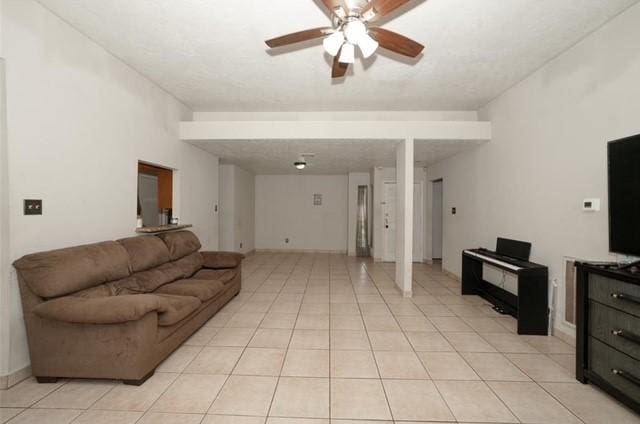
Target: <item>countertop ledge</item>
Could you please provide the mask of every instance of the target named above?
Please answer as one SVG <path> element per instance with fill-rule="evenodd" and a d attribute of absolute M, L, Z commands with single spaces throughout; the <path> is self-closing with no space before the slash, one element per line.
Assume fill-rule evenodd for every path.
<path fill-rule="evenodd" d="M 180 230 L 193 227 L 191 224 L 183 224 L 179 225 L 169 225 L 150 227 L 142 227 L 136 229 L 136 233 L 143 234 L 155 234 L 174 231 Z"/>

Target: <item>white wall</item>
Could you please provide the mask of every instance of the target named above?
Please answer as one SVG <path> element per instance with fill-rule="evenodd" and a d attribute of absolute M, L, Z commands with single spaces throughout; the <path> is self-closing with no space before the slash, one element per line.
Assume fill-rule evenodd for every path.
<path fill-rule="evenodd" d="M 640 132 L 640 51 L 637 46 L 640 35 L 640 5 L 636 5 L 613 20 L 491 103 L 481 111 L 481 118 L 491 120 L 493 124 L 493 141 L 484 146 L 461 154 L 428 169 L 429 179 L 444 177 L 445 220 L 444 267 L 458 275 L 461 271 L 461 250 L 479 245 L 494 248 L 497 235 L 531 241 L 533 245 L 532 260 L 549 265 L 551 279 L 558 279 L 560 283 L 558 321 L 564 316 L 564 256 L 596 260 L 617 259 L 608 253 L 607 176 L 606 142 Z M 602 212 L 585 214 L 581 209 L 582 199 L 591 197 L 603 199 Z M 457 216 L 450 215 L 450 207 L 458 207 Z"/>
<path fill-rule="evenodd" d="M 220 165 L 220 231 L 221 235 L 220 250 L 248 253 L 255 249 L 254 239 L 255 229 L 255 175 L 237 166 L 229 164 Z"/>
<path fill-rule="evenodd" d="M 334 251 L 347 252 L 348 202 L 348 175 L 327 176 L 305 175 L 257 175 L 255 188 L 256 196 L 255 204 L 256 249 L 277 249 Z M 322 206 L 313 206 L 313 196 L 316 192 L 324 197 Z M 285 244 L 285 238 L 289 238 L 290 242 Z"/>
<path fill-rule="evenodd" d="M 205 248 L 216 249 L 218 245 L 217 215 L 212 212 L 218 198 L 218 158 L 179 140 L 179 121 L 191 118 L 191 113 L 185 106 L 32 0 L 4 1 L 2 35 L 7 66 L 7 77 L 10 226 L 9 256 L 11 260 L 32 252 L 134 235 L 136 220 L 137 160 L 143 160 L 177 169 L 175 208 L 183 223 L 192 223 Z M 29 361 L 15 275 L 12 269 L 10 279 L 2 282 L 9 285 L 9 297 L 0 307 L 3 312 L 9 310 L 9 340 L 3 337 L 1 349 L 8 357 L 7 365 L 0 372 L 0 376 L 28 366 Z M 22 216 L 21 206 L 24 198 L 43 198 L 43 216 Z"/>
<path fill-rule="evenodd" d="M 220 237 L 219 246 L 222 251 L 234 251 L 235 247 L 235 236 L 234 232 L 235 228 L 234 224 L 235 208 L 234 191 L 235 193 L 235 175 L 234 170 L 235 166 L 228 164 L 221 164 L 219 170 L 219 215 Z"/>
<path fill-rule="evenodd" d="M 8 375 L 9 371 L 9 349 L 4 343 L 10 339 L 10 325 L 11 319 L 9 303 L 12 299 L 10 289 L 10 282 L 9 277 L 10 273 L 9 232 L 9 200 L 8 147 L 6 133 L 6 105 L 5 64 L 4 59 L 0 57 L 0 376 Z M 6 385 L 5 381 L 0 381 L 0 388 Z"/>
<path fill-rule="evenodd" d="M 370 173 L 350 173 L 348 177 L 349 192 L 348 193 L 349 200 L 348 213 L 348 255 L 352 256 L 356 256 L 357 221 L 358 213 L 358 190 L 359 186 L 365 186 L 369 187 L 368 191 L 369 209 L 371 204 Z M 369 210 L 369 222 L 372 218 L 372 211 Z"/>
<path fill-rule="evenodd" d="M 235 217 L 234 224 L 236 247 L 234 250 L 244 253 L 252 252 L 255 248 L 255 175 L 241 168 L 236 166 L 234 171 L 235 173 L 234 179 L 235 185 Z"/>

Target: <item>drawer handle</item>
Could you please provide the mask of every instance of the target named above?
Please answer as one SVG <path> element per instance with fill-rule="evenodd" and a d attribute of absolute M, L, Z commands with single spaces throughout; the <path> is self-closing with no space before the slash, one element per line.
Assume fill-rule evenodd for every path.
<path fill-rule="evenodd" d="M 611 370 L 613 374 L 621 377 L 634 384 L 638 386 L 640 386 L 640 379 L 622 370 L 617 369 L 613 369 Z"/>
<path fill-rule="evenodd" d="M 611 296 L 612 298 L 621 300 L 625 300 L 633 303 L 640 304 L 640 298 L 626 294 L 622 293 L 612 293 Z"/>
<path fill-rule="evenodd" d="M 627 331 L 621 330 L 613 330 L 611 333 L 615 336 L 624 338 L 625 339 L 640 344 L 640 336 L 636 334 Z"/>

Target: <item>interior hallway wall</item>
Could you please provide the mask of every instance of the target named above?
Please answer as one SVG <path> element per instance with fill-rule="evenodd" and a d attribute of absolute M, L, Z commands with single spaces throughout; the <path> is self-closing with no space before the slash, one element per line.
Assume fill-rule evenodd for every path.
<path fill-rule="evenodd" d="M 254 239 L 255 235 L 255 175 L 235 165 L 223 164 L 220 168 L 220 232 L 221 236 L 220 243 L 220 249 L 226 251 L 233 251 L 243 253 L 249 253 L 255 249 Z"/>
<path fill-rule="evenodd" d="M 564 257 L 573 257 L 591 260 L 615 260 L 622 259 L 608 253 L 607 142 L 640 133 L 640 51 L 637 46 L 640 35 L 640 3 L 617 17 L 492 102 L 480 111 L 481 119 L 493 121 L 493 141 L 481 147 L 460 154 L 427 169 L 429 179 L 444 178 L 445 186 L 444 196 L 445 212 L 444 268 L 458 275 L 461 271 L 461 253 L 463 249 L 481 246 L 494 249 L 497 235 L 533 242 L 532 260 L 550 266 L 550 279 L 559 283 L 557 322 L 568 334 L 573 330 L 563 326 L 564 308 Z M 582 212 L 582 201 L 586 198 L 602 198 L 602 211 L 595 213 Z M 457 216 L 450 213 L 451 207 L 457 207 Z"/>
<path fill-rule="evenodd" d="M 255 224 L 256 238 L 255 242 L 257 250 L 297 250 L 326 251 L 347 253 L 348 213 L 348 175 L 257 175 L 255 186 Z M 314 205 L 314 194 L 322 195 L 322 205 Z"/>
<path fill-rule="evenodd" d="M 27 253 L 136 235 L 137 161 L 142 160 L 177 169 L 174 208 L 182 222 L 192 224 L 205 249 L 218 249 L 218 218 L 214 208 L 218 201 L 218 158 L 204 151 L 179 140 L 179 121 L 192 118 L 191 111 L 180 102 L 51 13 L 34 0 L 4 0 L 1 27 L 7 78 L 7 111 L 9 182 L 9 219 L 8 258 L 12 261 Z M 9 277 L 1 279 L 7 298 L 0 298 L 0 309 L 8 322 L 8 337 L 0 339 L 3 360 L 1 376 L 27 367 L 29 358 L 15 272 L 11 266 Z M 43 199 L 43 216 L 24 216 L 21 211 L 23 199 Z M 3 231 L 2 242 L 7 242 Z"/>

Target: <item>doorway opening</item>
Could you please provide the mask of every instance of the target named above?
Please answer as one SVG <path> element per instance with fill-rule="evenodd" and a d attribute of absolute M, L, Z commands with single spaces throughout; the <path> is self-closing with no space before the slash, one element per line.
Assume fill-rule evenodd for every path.
<path fill-rule="evenodd" d="M 443 179 L 432 181 L 432 255 L 432 260 L 435 262 L 441 261 L 443 256 L 443 215 L 444 210 L 443 195 Z"/>
<path fill-rule="evenodd" d="M 396 222 L 397 216 L 396 212 L 397 202 L 397 186 L 396 182 L 385 182 L 383 193 L 384 198 L 383 213 L 383 239 L 384 237 L 383 261 L 388 262 L 394 262 L 396 259 Z M 413 217 L 413 262 L 422 262 L 424 255 L 424 221 L 423 217 L 424 213 L 423 202 L 423 183 L 415 183 L 414 188 Z"/>
<path fill-rule="evenodd" d="M 369 185 L 358 185 L 357 202 L 356 234 L 356 256 L 361 257 L 367 257 L 370 255 L 369 242 Z"/>
<path fill-rule="evenodd" d="M 173 170 L 141 162 L 138 162 L 138 174 L 137 213 L 139 222 L 138 227 L 153 227 L 166 225 L 170 224 L 173 212 Z"/>

